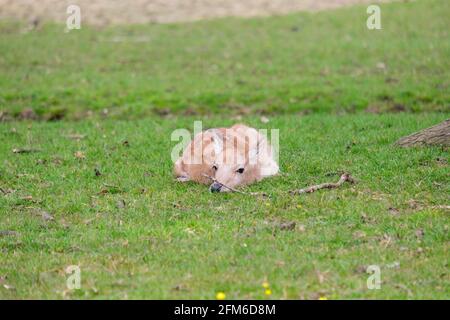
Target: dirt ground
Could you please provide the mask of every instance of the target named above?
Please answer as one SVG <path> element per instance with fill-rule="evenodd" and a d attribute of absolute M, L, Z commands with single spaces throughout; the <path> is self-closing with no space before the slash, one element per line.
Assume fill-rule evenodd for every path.
<path fill-rule="evenodd" d="M 381 1 L 367 0 L 0 0 L 0 19 L 17 19 L 32 22 L 37 22 L 49 20 L 63 22 L 67 19 L 66 9 L 69 4 L 76 4 L 80 6 L 81 10 L 82 23 L 97 25 L 141 23 L 164 23 L 190 21 L 228 16 L 246 17 L 272 15 L 305 10 L 314 11 L 361 3 L 372 3 Z"/>

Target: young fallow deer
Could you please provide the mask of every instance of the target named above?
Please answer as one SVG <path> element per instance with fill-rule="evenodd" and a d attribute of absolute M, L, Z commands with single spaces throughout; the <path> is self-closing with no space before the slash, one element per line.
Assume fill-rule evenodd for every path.
<path fill-rule="evenodd" d="M 279 172 L 279 167 L 274 158 L 273 149 L 265 137 L 255 129 L 238 123 L 230 128 L 214 128 L 198 133 L 185 149 L 181 157 L 175 162 L 174 173 L 178 181 L 193 181 L 204 184 L 210 184 L 210 192 L 224 192 L 233 191 L 235 188 L 253 183 L 267 177 L 275 175 Z"/>

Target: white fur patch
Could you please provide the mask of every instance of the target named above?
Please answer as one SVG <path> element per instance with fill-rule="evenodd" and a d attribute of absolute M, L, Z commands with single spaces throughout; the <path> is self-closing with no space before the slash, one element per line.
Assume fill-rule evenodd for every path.
<path fill-rule="evenodd" d="M 260 171 L 262 176 L 265 177 L 276 175 L 279 171 L 279 167 L 275 161 L 270 161 L 270 162 L 262 166 Z"/>
<path fill-rule="evenodd" d="M 222 140 L 216 132 L 212 131 L 213 139 L 212 138 L 214 149 L 215 155 L 219 155 L 222 152 L 223 148 L 223 142 Z"/>

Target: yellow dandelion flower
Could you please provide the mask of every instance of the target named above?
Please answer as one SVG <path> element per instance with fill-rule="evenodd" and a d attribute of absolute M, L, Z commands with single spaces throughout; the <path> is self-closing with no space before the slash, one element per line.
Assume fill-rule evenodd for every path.
<path fill-rule="evenodd" d="M 299 209 L 303 208 L 302 207 L 302 205 L 301 204 L 297 204 L 296 208 L 297 207 Z"/>
<path fill-rule="evenodd" d="M 272 290 L 268 288 L 265 290 L 265 295 L 270 296 L 272 294 Z"/>
<path fill-rule="evenodd" d="M 266 289 L 270 288 L 269 287 L 269 283 L 266 281 L 265 280 L 262 284 L 262 287 Z"/>
<path fill-rule="evenodd" d="M 328 298 L 324 296 L 321 296 L 321 298 L 320 296 L 318 300 L 328 300 Z"/>
<path fill-rule="evenodd" d="M 218 292 L 216 295 L 216 299 L 219 300 L 224 300 L 226 298 L 226 294 L 223 292 Z"/>

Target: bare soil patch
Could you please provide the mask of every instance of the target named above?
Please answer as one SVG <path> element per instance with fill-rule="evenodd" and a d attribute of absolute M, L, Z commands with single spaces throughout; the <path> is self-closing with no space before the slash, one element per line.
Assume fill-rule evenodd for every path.
<path fill-rule="evenodd" d="M 245 17 L 264 16 L 282 14 L 299 11 L 313 11 L 336 8 L 343 6 L 365 3 L 382 2 L 371 0 L 38 0 L 0 0 L 0 19 L 17 19 L 35 23 L 43 21 L 50 21 L 63 22 L 67 19 L 66 8 L 71 4 L 76 4 L 80 6 L 82 14 L 82 22 L 93 25 L 125 24 L 136 23 L 166 23 L 191 21 L 229 16 Z"/>

